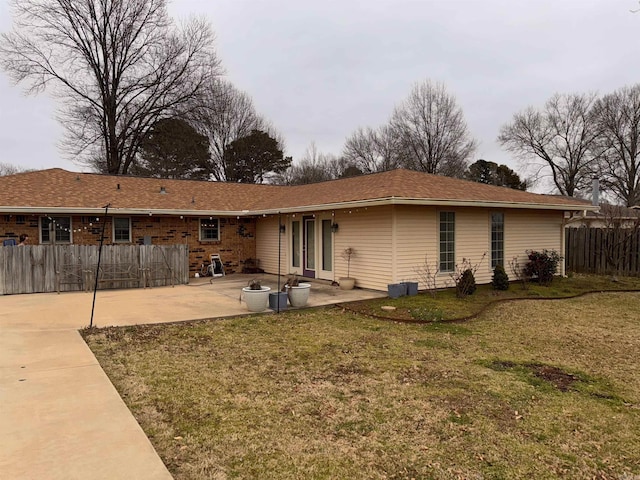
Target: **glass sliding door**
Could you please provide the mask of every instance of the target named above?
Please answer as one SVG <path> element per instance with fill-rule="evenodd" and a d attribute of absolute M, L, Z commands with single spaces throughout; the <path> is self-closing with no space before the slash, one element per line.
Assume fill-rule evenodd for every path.
<path fill-rule="evenodd" d="M 315 260 L 316 256 L 316 243 L 315 218 L 311 217 L 304 217 L 304 229 L 303 252 L 304 260 L 303 275 L 311 278 L 315 278 L 316 262 Z"/>
<path fill-rule="evenodd" d="M 301 221 L 292 221 L 291 226 L 291 258 L 293 271 L 297 271 L 300 272 L 301 266 L 301 250 L 302 246 L 301 237 Z"/>
<path fill-rule="evenodd" d="M 322 219 L 321 224 L 321 261 L 320 278 L 329 280 L 333 280 L 333 235 L 331 230 L 332 220 L 330 219 Z"/>

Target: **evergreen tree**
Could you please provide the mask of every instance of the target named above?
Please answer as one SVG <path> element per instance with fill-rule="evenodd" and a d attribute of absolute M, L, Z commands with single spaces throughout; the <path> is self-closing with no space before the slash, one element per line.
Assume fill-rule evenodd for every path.
<path fill-rule="evenodd" d="M 469 180 L 490 185 L 501 186 L 507 187 L 520 190 L 526 190 L 527 186 L 526 181 L 522 181 L 517 173 L 505 165 L 499 165 L 494 162 L 486 161 L 481 159 L 470 165 L 465 176 Z"/>
<path fill-rule="evenodd" d="M 284 157 L 278 141 L 262 130 L 253 130 L 249 135 L 233 141 L 225 152 L 225 162 L 228 168 L 227 181 L 245 183 L 262 183 L 272 175 L 282 173 L 291 165 L 292 157 Z"/>
<path fill-rule="evenodd" d="M 141 144 L 141 153 L 138 160 L 130 172 L 135 175 L 164 178 L 185 179 L 200 179 L 205 180 L 209 178 L 208 164 L 209 156 L 209 142 L 207 137 L 199 134 L 186 122 L 177 118 L 167 118 L 156 122 L 146 134 Z"/>

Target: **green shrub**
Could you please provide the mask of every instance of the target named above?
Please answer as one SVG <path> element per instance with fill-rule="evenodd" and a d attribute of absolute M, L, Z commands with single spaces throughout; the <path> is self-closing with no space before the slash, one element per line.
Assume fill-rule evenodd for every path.
<path fill-rule="evenodd" d="M 553 279 L 554 274 L 557 272 L 557 268 L 562 258 L 555 250 L 549 251 L 545 249 L 541 252 L 535 251 L 527 251 L 529 262 L 524 266 L 524 274 L 531 278 L 537 278 L 538 282 L 543 285 L 550 285 Z"/>
<path fill-rule="evenodd" d="M 477 287 L 476 286 L 475 278 L 472 268 L 467 268 L 469 269 L 464 270 L 462 274 L 456 283 L 456 292 L 458 297 L 464 297 L 470 295 L 474 293 Z"/>
<path fill-rule="evenodd" d="M 492 285 L 495 290 L 500 290 L 505 291 L 509 289 L 509 278 L 503 266 L 499 264 L 494 268 L 492 279 Z"/>

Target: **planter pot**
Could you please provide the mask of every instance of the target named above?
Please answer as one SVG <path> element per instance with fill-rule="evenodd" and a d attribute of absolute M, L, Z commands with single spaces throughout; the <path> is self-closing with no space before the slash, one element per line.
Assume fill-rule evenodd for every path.
<path fill-rule="evenodd" d="M 310 289 L 311 284 L 307 283 L 299 283 L 299 285 L 291 287 L 288 286 L 287 289 L 289 301 L 292 307 L 302 307 L 306 305 L 308 301 Z"/>
<path fill-rule="evenodd" d="M 264 311 L 267 307 L 269 298 L 270 287 L 266 287 L 262 286 L 260 290 L 252 290 L 248 287 L 244 287 L 242 290 L 244 297 L 245 302 L 249 311 L 254 312 L 260 312 Z"/>
<path fill-rule="evenodd" d="M 354 278 L 346 277 L 340 277 L 339 279 L 339 283 L 340 289 L 346 290 L 350 290 L 354 288 L 355 284 L 355 280 Z"/>
<path fill-rule="evenodd" d="M 406 287 L 406 294 L 409 296 L 413 296 L 418 294 L 418 282 L 401 282 L 402 285 L 403 283 Z"/>
<path fill-rule="evenodd" d="M 275 311 L 282 311 L 287 309 L 287 301 L 288 297 L 286 292 L 273 292 L 269 294 L 269 308 Z"/>
<path fill-rule="evenodd" d="M 388 284 L 388 295 L 389 297 L 394 299 L 406 295 L 407 291 L 407 289 L 406 285 L 402 283 L 397 283 L 399 284 Z"/>

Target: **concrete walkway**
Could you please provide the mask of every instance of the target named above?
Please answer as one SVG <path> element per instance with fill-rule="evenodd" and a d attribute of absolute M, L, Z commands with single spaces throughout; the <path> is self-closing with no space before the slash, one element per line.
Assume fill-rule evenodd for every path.
<path fill-rule="evenodd" d="M 45 480 L 96 479 L 168 479 L 172 478 L 144 433 L 80 336 L 78 329 L 89 325 L 93 293 L 73 293 L 0 296 L 0 478 Z M 188 286 L 102 291 L 97 292 L 94 326 L 126 325 L 170 322 L 247 314 L 244 304 L 239 302 L 240 290 L 252 276 L 232 275 L 210 282 L 205 277 Z M 384 296 L 379 292 L 359 290 L 343 291 L 322 282 L 313 281 L 309 305 L 314 306 Z M 262 275 L 263 284 L 276 289 L 277 277 Z"/>

